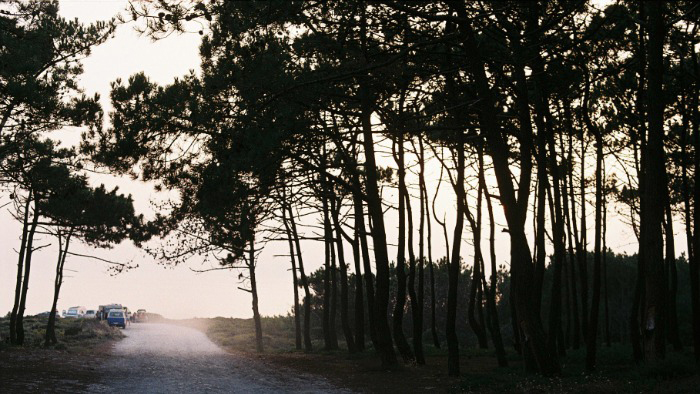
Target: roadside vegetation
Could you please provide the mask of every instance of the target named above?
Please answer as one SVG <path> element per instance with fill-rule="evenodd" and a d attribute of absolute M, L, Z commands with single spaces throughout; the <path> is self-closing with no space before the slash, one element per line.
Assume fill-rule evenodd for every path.
<path fill-rule="evenodd" d="M 55 330 L 57 342 L 52 349 L 79 352 L 85 351 L 91 352 L 100 347 L 107 346 L 113 341 L 121 339 L 124 335 L 119 328 L 108 326 L 106 322 L 95 319 L 75 319 L 64 318 L 56 320 Z M 48 318 L 27 316 L 24 320 L 25 328 L 25 347 L 36 348 L 43 347 Z M 0 318 L 0 337 L 9 339 L 9 332 L 10 322 L 9 318 Z M 3 341 L 0 345 L 0 350 L 9 351 L 16 348 Z"/>

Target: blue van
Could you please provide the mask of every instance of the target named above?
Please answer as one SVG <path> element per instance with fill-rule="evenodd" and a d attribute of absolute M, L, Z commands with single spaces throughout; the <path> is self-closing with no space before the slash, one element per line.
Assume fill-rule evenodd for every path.
<path fill-rule="evenodd" d="M 128 323 L 128 319 L 126 313 L 123 309 L 113 309 L 108 312 L 107 318 L 107 322 L 109 326 L 116 326 L 120 327 L 125 328 Z"/>

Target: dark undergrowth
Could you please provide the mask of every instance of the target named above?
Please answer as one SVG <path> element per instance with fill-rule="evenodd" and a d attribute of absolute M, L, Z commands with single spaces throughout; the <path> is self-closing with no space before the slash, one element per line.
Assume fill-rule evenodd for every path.
<path fill-rule="evenodd" d="M 549 377 L 525 372 L 519 353 L 507 348 L 509 367 L 499 369 L 492 349 L 461 348 L 461 377 L 452 379 L 446 375 L 446 349 L 436 349 L 425 336 L 426 366 L 404 365 L 390 371 L 383 371 L 368 340 L 367 348 L 363 353 L 347 354 L 339 331 L 340 350 L 324 351 L 322 341 L 316 336 L 313 342 L 315 350 L 311 354 L 295 350 L 293 318 L 285 316 L 263 318 L 265 354 L 259 358 L 304 372 L 321 375 L 336 384 L 364 392 L 407 392 L 426 391 L 449 392 L 493 392 L 557 393 L 680 392 L 697 392 L 700 385 L 700 375 L 690 347 L 680 352 L 669 350 L 665 360 L 637 365 L 633 362 L 630 344 L 601 345 L 598 351 L 598 366 L 594 373 L 585 373 L 585 349 L 570 350 L 561 358 L 562 374 Z M 255 333 L 252 319 L 213 318 L 200 320 L 200 328 L 217 344 L 231 351 L 255 354 Z"/>

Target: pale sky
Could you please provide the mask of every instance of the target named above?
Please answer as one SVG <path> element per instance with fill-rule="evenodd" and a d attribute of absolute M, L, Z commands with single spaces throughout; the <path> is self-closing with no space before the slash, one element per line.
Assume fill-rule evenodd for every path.
<path fill-rule="evenodd" d="M 227 316 L 252 317 L 250 295 L 238 289 L 238 271 L 218 271 L 200 274 L 192 272 L 189 268 L 208 268 L 195 263 L 190 266 L 164 267 L 134 246 L 126 242 L 110 250 L 95 250 L 76 244 L 72 251 L 119 261 L 131 261 L 140 267 L 113 277 L 108 274 L 108 266 L 103 263 L 78 257 L 69 257 L 66 263 L 66 276 L 58 306 L 59 310 L 80 305 L 94 310 L 98 305 L 116 302 L 135 310 L 142 308 L 174 318 Z M 118 78 L 127 79 L 130 75 L 142 71 L 154 81 L 165 84 L 199 66 L 198 48 L 200 36 L 195 34 L 174 35 L 156 42 L 138 35 L 131 25 L 119 27 L 114 37 L 95 49 L 90 57 L 84 61 L 85 72 L 81 78 L 81 85 L 88 94 L 101 93 L 103 106 L 108 111 L 109 83 Z M 289 259 L 278 255 L 288 255 L 287 242 L 270 243 L 260 255 L 257 272 L 261 313 L 265 315 L 286 314 L 292 307 L 293 293 Z M 49 310 L 51 305 L 57 248 L 55 239 L 45 236 L 34 241 L 36 245 L 53 244 L 34 254 L 29 288 L 27 310 L 29 315 Z M 0 266 L 4 273 L 0 278 L 0 314 L 12 309 L 16 273 L 17 252 L 21 227 L 9 214 L 6 207 L 0 211 Z M 125 8 L 127 2 L 120 0 L 61 0 L 61 14 L 68 18 L 77 18 L 85 23 L 108 19 Z M 95 184 L 104 183 L 109 187 L 119 186 L 121 191 L 133 194 L 137 211 L 149 216 L 154 212 L 150 201 L 163 199 L 149 185 L 123 178 L 105 175 L 93 176 L 90 180 Z M 609 215 L 608 244 L 615 251 L 633 253 L 637 247 L 633 232 L 610 211 Z M 323 264 L 323 244 L 306 240 L 302 244 L 307 274 Z M 452 235 L 454 219 L 454 194 L 444 182 L 438 202 L 438 211 L 444 210 L 448 223 L 448 235 Z M 444 241 L 441 228 L 433 222 L 433 258 L 444 255 Z M 509 240 L 499 229 L 497 243 L 499 264 L 508 264 Z M 70 146 L 79 140 L 80 129 L 67 129 L 51 135 Z M 471 235 L 466 225 L 463 235 L 463 258 L 469 265 L 472 260 Z M 394 212 L 389 212 L 386 219 L 389 243 L 395 243 L 397 222 Z M 434 179 L 440 171 L 435 161 L 429 165 L 428 172 Z M 683 236 L 676 236 L 678 253 L 686 249 Z M 505 224 L 500 206 L 495 205 L 498 225 Z M 351 245 L 346 245 L 346 261 L 352 266 Z M 677 235 L 684 230 L 677 220 L 675 227 Z M 392 160 L 384 159 L 382 165 L 395 165 Z M 0 207 L 7 201 L 7 196 L 0 196 Z M 414 204 L 414 214 L 419 213 L 417 200 Z M 436 181 L 429 181 L 428 188 L 432 190 Z M 488 250 L 488 242 L 484 239 L 483 250 Z M 591 227 L 594 219 L 591 215 L 588 220 Z M 489 235 L 486 223 L 483 235 Z M 390 257 L 397 253 L 392 247 Z M 589 206 L 588 213 L 593 214 L 593 208 Z M 494 185 L 491 192 L 497 193 Z"/>

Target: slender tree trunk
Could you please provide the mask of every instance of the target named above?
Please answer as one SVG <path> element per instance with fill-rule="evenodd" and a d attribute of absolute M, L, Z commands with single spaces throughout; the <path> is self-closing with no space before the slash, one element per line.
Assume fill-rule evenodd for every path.
<path fill-rule="evenodd" d="M 331 212 L 336 234 L 335 238 L 336 242 L 338 262 L 340 277 L 340 285 L 341 293 L 340 298 L 341 308 L 341 324 L 348 351 L 351 354 L 357 351 L 352 331 L 350 326 L 348 314 L 348 283 L 347 266 L 345 262 L 343 242 L 342 239 L 342 231 L 339 219 L 340 211 L 340 202 L 336 200 L 336 196 L 331 198 Z"/>
<path fill-rule="evenodd" d="M 639 181 L 639 205 L 640 211 L 639 224 L 639 244 L 637 281 L 635 285 L 635 292 L 630 322 L 630 339 L 632 343 L 634 359 L 636 363 L 643 361 L 644 357 L 641 334 L 644 299 L 645 288 L 644 284 L 645 278 L 645 249 L 642 244 L 642 240 L 645 239 L 644 232 L 648 230 L 645 224 L 646 216 L 640 213 L 645 212 L 646 198 L 645 188 L 646 178 L 644 174 L 646 142 L 646 119 L 645 98 L 644 94 L 646 74 L 646 54 L 644 25 L 640 25 L 638 32 L 638 46 L 636 55 L 639 66 L 638 77 L 635 101 L 638 125 L 638 132 L 634 143 L 635 157 L 635 164 Z M 644 3 L 639 3 L 639 20 L 645 20 Z M 637 142 L 642 153 L 638 155 Z M 631 217 L 633 218 L 633 211 Z"/>
<path fill-rule="evenodd" d="M 332 236 L 331 234 L 328 203 L 326 183 L 324 177 L 322 176 L 321 186 L 323 191 L 322 192 L 323 225 L 324 231 L 324 256 L 323 293 L 323 318 L 322 327 L 324 339 L 324 350 L 335 350 L 331 325 L 331 314 L 334 309 L 331 304 L 331 276 L 332 272 L 331 265 Z"/>
<path fill-rule="evenodd" d="M 535 270 L 534 293 L 538 295 L 535 299 L 536 314 L 541 314 L 541 299 L 542 289 L 546 260 L 545 235 L 545 216 L 546 212 L 545 207 L 546 199 L 547 179 L 545 159 L 545 144 L 544 133 L 540 132 L 537 138 L 538 142 L 537 165 L 537 182 L 535 199 L 536 201 L 536 218 L 535 245 Z"/>
<path fill-rule="evenodd" d="M 486 202 L 489 219 L 489 231 L 490 263 L 491 273 L 490 286 L 487 291 L 487 304 L 489 320 L 489 328 L 496 353 L 499 367 L 507 367 L 508 365 L 500 328 L 500 324 L 496 301 L 498 284 L 498 272 L 496 260 L 495 231 L 495 222 L 493 209 L 489 192 L 485 180 L 485 170 L 483 156 L 483 147 L 479 146 L 478 156 L 479 164 L 479 181 L 482 186 Z M 484 283 L 484 289 L 488 288 Z M 485 278 L 481 278 L 485 282 Z"/>
<path fill-rule="evenodd" d="M 678 287 L 673 226 L 673 219 L 670 201 L 670 196 L 667 196 L 668 203 L 666 209 L 666 213 L 665 234 L 666 238 L 665 242 L 666 246 L 666 264 L 668 272 L 668 312 L 667 316 L 668 330 L 668 340 L 672 345 L 675 351 L 682 351 L 682 343 L 680 337 L 678 324 L 677 305 L 677 293 Z"/>
<path fill-rule="evenodd" d="M 355 340 L 355 346 L 357 350 L 361 352 L 365 349 L 365 329 L 364 308 L 363 285 L 361 263 L 360 241 L 358 231 L 355 223 L 355 231 L 352 240 L 353 257 L 355 272 L 355 293 L 354 306 Z"/>
<path fill-rule="evenodd" d="M 634 361 L 638 363 L 642 361 L 644 356 L 642 348 L 640 328 L 640 311 L 642 308 L 644 274 L 643 264 L 642 266 L 643 257 L 638 255 L 637 274 L 635 285 L 633 303 L 630 316 L 630 340 L 632 344 L 633 356 Z"/>
<path fill-rule="evenodd" d="M 578 305 L 579 293 L 577 290 L 576 263 L 581 247 L 581 243 L 578 234 L 573 172 L 574 171 L 573 158 L 573 125 L 571 111 L 569 102 L 565 102 L 564 107 L 564 117 L 569 131 L 568 152 L 568 177 L 569 195 L 571 204 L 571 208 L 568 222 L 569 226 L 569 256 L 571 275 L 570 279 L 572 298 L 573 332 L 573 349 L 576 350 L 580 347 L 580 335 L 582 331 Z"/>
<path fill-rule="evenodd" d="M 595 220 L 593 282 L 593 291 L 588 330 L 586 360 L 586 369 L 589 373 L 595 370 L 596 362 L 598 324 L 600 296 L 602 226 L 602 190 L 603 186 L 602 179 L 603 149 L 603 138 L 600 130 L 594 129 L 587 113 L 583 116 L 586 117 L 588 126 L 596 137 L 596 172 L 595 191 L 596 195 L 595 214 Z M 585 111 L 588 111 L 587 104 Z"/>
<path fill-rule="evenodd" d="M 424 154 L 424 149 L 422 140 L 419 140 L 420 148 L 420 164 L 419 181 L 422 194 L 422 204 L 425 208 L 425 213 L 427 228 L 428 265 L 430 278 L 431 320 L 431 332 L 434 346 L 439 349 L 440 347 L 440 343 L 437 330 L 436 319 L 436 296 L 435 287 L 434 266 L 432 254 L 432 228 L 430 216 L 430 210 L 428 204 L 428 198 L 427 189 L 425 181 Z"/>
<path fill-rule="evenodd" d="M 581 144 L 580 182 L 581 216 L 580 241 L 580 247 L 578 252 L 579 276 L 581 291 L 581 314 L 582 330 L 584 341 L 588 336 L 588 286 L 588 272 L 587 268 L 588 264 L 587 239 L 586 210 L 585 172 L 585 138 L 583 129 L 582 127 L 580 132 Z"/>
<path fill-rule="evenodd" d="M 330 275 L 331 280 L 330 311 L 329 329 L 331 341 L 331 350 L 339 349 L 336 320 L 338 313 L 338 288 L 337 284 L 338 280 L 338 274 L 336 250 L 334 243 L 334 238 L 332 230 L 329 224 L 329 240 L 330 242 L 329 247 L 331 256 Z M 333 200 L 334 196 L 328 196 Z M 329 214 L 333 214 L 330 211 Z"/>
<path fill-rule="evenodd" d="M 12 344 L 17 344 L 16 328 L 17 312 L 18 312 L 22 286 L 24 263 L 25 255 L 26 251 L 27 237 L 29 233 L 29 213 L 33 194 L 31 189 L 29 190 L 26 202 L 25 201 L 23 220 L 23 227 L 20 247 L 19 252 L 17 274 L 15 292 L 14 302 L 10 317 L 10 340 Z"/>
<path fill-rule="evenodd" d="M 470 224 L 473 236 L 474 250 L 474 255 L 472 276 L 468 306 L 468 320 L 469 324 L 477 338 L 478 342 L 480 348 L 484 349 L 488 348 L 485 328 L 477 319 L 475 313 L 477 298 L 481 285 L 482 277 L 481 262 L 483 258 L 481 250 L 481 237 L 482 209 L 483 186 L 479 181 L 477 196 L 477 211 L 475 220 L 470 212 L 466 200 L 464 203 L 464 212 Z M 464 187 L 458 183 L 457 187 Z"/>
<path fill-rule="evenodd" d="M 414 331 L 414 347 L 416 350 L 417 361 L 420 365 L 425 364 L 425 359 L 423 345 L 424 315 L 425 279 L 424 271 L 425 263 L 425 249 L 424 245 L 425 227 L 425 216 L 426 212 L 424 202 L 425 193 L 423 188 L 424 166 L 423 148 L 421 143 L 418 156 L 419 162 L 419 246 L 418 266 L 417 305 L 416 311 L 413 313 Z"/>
<path fill-rule="evenodd" d="M 649 39 L 647 52 L 649 72 L 647 93 L 648 111 L 648 138 L 644 171 L 647 186 L 643 191 L 646 200 L 645 209 L 641 213 L 646 219 L 644 224 L 648 230 L 642 232 L 641 244 L 644 249 L 645 291 L 645 312 L 644 317 L 645 325 L 645 359 L 654 361 L 665 358 L 665 337 L 666 298 L 663 263 L 663 241 L 662 236 L 664 197 L 664 188 L 648 186 L 653 185 L 660 185 L 665 179 L 664 140 L 664 126 L 663 75 L 664 71 L 663 58 L 663 47 L 665 39 L 664 4 L 650 1 L 644 4 L 649 7 Z"/>
<path fill-rule="evenodd" d="M 364 219 L 364 213 L 362 199 L 356 194 L 353 194 L 354 204 L 355 231 L 360 241 L 360 246 L 362 257 L 364 272 L 364 278 L 365 290 L 367 297 L 367 303 L 368 319 L 370 334 L 370 338 L 375 349 L 379 349 L 379 345 L 377 337 L 377 321 L 378 317 L 375 314 L 376 310 L 375 305 L 374 278 L 372 273 L 367 236 Z"/>
<path fill-rule="evenodd" d="M 572 324 L 573 316 L 573 300 L 575 296 L 572 292 L 570 281 L 571 276 L 568 271 L 572 268 L 572 240 L 569 205 L 568 177 L 571 160 L 571 156 L 564 156 L 565 146 L 563 135 L 563 131 L 559 131 L 559 143 L 563 158 L 563 163 L 562 167 L 565 171 L 561 175 L 561 187 L 563 210 L 563 218 L 565 226 L 565 245 L 568 241 L 568 248 L 565 253 L 565 258 L 563 261 L 563 283 L 565 294 L 564 298 L 566 307 L 566 323 L 565 348 L 570 348 L 572 341 L 572 332 L 575 326 Z"/>
<path fill-rule="evenodd" d="M 436 202 L 438 195 L 439 190 L 442 183 L 444 166 L 440 166 L 440 174 L 438 178 L 438 183 L 435 189 L 432 201 L 432 208 L 433 216 L 436 222 L 441 226 L 443 234 L 445 245 L 446 255 L 445 253 L 445 258 L 449 258 L 450 255 L 451 257 L 449 240 L 445 217 L 443 215 L 443 219 L 441 222 L 437 215 Z M 437 156 L 436 152 L 433 150 L 435 155 Z"/>
<path fill-rule="evenodd" d="M 58 235 L 59 249 L 58 259 L 56 269 L 56 274 L 54 284 L 54 295 L 51 309 L 46 329 L 44 345 L 45 347 L 57 344 L 57 340 L 55 332 L 55 326 L 57 310 L 57 304 L 61 287 L 63 280 L 63 272 L 67 254 L 69 247 L 72 234 L 72 228 L 65 237 L 65 246 L 63 246 L 62 240 L 62 236 L 59 229 Z"/>
<path fill-rule="evenodd" d="M 258 305 L 259 301 L 257 289 L 257 284 L 255 274 L 256 265 L 255 258 L 255 236 L 254 232 L 251 236 L 249 250 L 249 259 L 248 263 L 252 300 L 252 305 L 255 328 L 256 340 L 256 350 L 259 352 L 264 352 L 262 327 L 261 318 Z"/>
<path fill-rule="evenodd" d="M 291 203 L 287 207 L 289 215 L 289 222 L 294 240 L 297 254 L 297 260 L 299 264 L 299 272 L 302 286 L 305 294 L 304 301 L 304 347 L 306 352 L 312 351 L 313 347 L 311 337 L 311 325 L 310 321 L 311 317 L 311 302 L 312 298 L 307 277 L 305 273 L 299 238 L 296 225 L 294 218 L 294 214 L 292 210 Z"/>
<path fill-rule="evenodd" d="M 378 188 L 378 179 L 371 122 L 372 107 L 368 90 L 368 82 L 364 80 L 361 86 L 362 112 L 361 117 L 365 158 L 366 189 L 368 209 L 372 222 L 372 232 L 376 269 L 376 285 L 375 312 L 377 327 L 377 348 L 384 367 L 390 367 L 397 363 L 396 356 L 392 344 L 392 338 L 387 318 L 387 313 L 389 302 L 389 262 L 382 206 Z"/>
<path fill-rule="evenodd" d="M 456 145 L 457 161 L 456 193 L 457 201 L 457 208 L 453 239 L 452 254 L 448 270 L 448 293 L 447 308 L 446 333 L 448 352 L 448 374 L 451 376 L 459 376 L 460 372 L 459 357 L 459 345 L 456 330 L 458 283 L 461 267 L 461 240 L 464 223 L 465 206 L 466 196 L 464 190 L 465 149 L 460 135 L 458 140 L 460 143 Z"/>
<path fill-rule="evenodd" d="M 296 259 L 292 233 L 288 221 L 286 203 L 282 207 L 282 220 L 285 227 L 289 247 L 292 270 L 294 301 L 293 309 L 294 313 L 295 331 L 295 346 L 297 350 L 302 350 L 302 335 L 299 306 L 299 294 L 298 290 L 299 288 L 297 276 Z M 283 195 L 283 199 L 287 197 Z"/>
<path fill-rule="evenodd" d="M 602 209 L 603 213 L 602 224 L 602 274 L 604 295 L 605 331 L 605 338 L 607 347 L 611 347 L 610 327 L 609 310 L 608 276 L 607 257 L 608 252 L 606 243 L 607 227 L 607 193 L 608 191 L 605 183 L 606 181 L 605 163 L 603 160 L 603 184 Z"/>
<path fill-rule="evenodd" d="M 411 306 L 412 316 L 412 339 L 415 355 L 415 360 L 418 365 L 424 365 L 425 363 L 422 340 L 422 302 L 419 306 L 419 301 L 416 292 L 416 259 L 413 246 L 414 245 L 413 232 L 413 218 L 410 197 L 404 181 L 403 188 L 400 192 L 399 198 L 403 198 L 405 202 L 406 213 L 408 228 L 408 240 L 407 247 L 409 254 L 409 266 L 408 293 Z"/>
<path fill-rule="evenodd" d="M 23 323 L 23 319 L 25 310 L 31 266 L 33 251 L 33 243 L 40 213 L 35 199 L 34 206 L 34 213 L 31 226 L 28 234 L 25 254 L 24 271 L 24 278 L 22 286 L 21 296 L 15 324 L 16 326 L 17 344 L 23 345 L 25 336 Z"/>
<path fill-rule="evenodd" d="M 405 362 L 414 362 L 415 358 L 413 353 L 403 331 L 403 320 L 406 297 L 406 283 L 405 258 L 405 235 L 406 231 L 405 204 L 405 200 L 403 197 L 403 191 L 405 188 L 405 172 L 404 159 L 403 134 L 399 133 L 397 145 L 398 145 L 398 176 L 399 204 L 398 204 L 399 228 L 396 268 L 397 286 L 396 298 L 393 313 L 393 331 L 395 344 Z"/>
<path fill-rule="evenodd" d="M 696 362 L 700 362 L 700 271 L 698 261 L 698 254 L 700 250 L 700 187 L 695 186 L 693 196 L 693 230 L 688 229 L 687 231 L 692 238 L 692 251 L 691 258 L 689 262 L 689 270 L 691 287 L 692 321 L 694 354 Z M 694 185 L 700 185 L 700 155 L 696 152 L 700 152 L 700 110 L 698 109 L 700 105 L 700 82 L 696 79 L 693 84 L 692 102 L 693 135 L 694 151 L 697 153 L 694 156 Z M 692 60 L 693 72 L 696 76 L 700 74 L 700 68 L 698 65 L 697 54 L 692 50 Z"/>
<path fill-rule="evenodd" d="M 557 158 L 557 151 L 554 137 L 553 122 L 549 108 L 548 94 L 544 88 L 545 82 L 541 81 L 544 77 L 544 68 L 542 60 L 538 56 L 535 62 L 535 73 L 539 75 L 536 90 L 541 116 L 542 129 L 545 133 L 549 152 L 548 165 L 552 180 L 551 182 L 554 212 L 552 220 L 554 252 L 552 290 L 551 288 L 549 323 L 549 345 L 551 354 L 566 353 L 561 340 L 556 339 L 561 336 L 561 287 L 562 271 L 565 255 L 565 246 L 564 221 L 562 211 L 559 166 Z"/>

